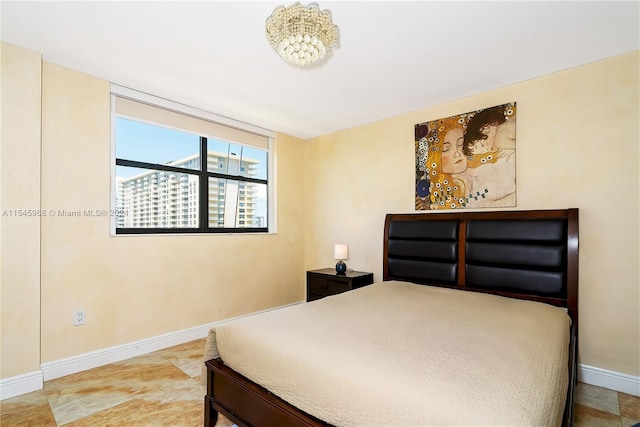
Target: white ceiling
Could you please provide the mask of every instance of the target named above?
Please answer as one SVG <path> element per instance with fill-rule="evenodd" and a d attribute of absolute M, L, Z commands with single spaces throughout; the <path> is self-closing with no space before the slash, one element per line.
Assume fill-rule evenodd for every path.
<path fill-rule="evenodd" d="M 291 5 L 293 0 L 281 3 L 273 2 L 175 1 L 171 2 L 91 1 L 64 2 L 1 1 L 1 40 L 42 53 L 44 60 L 106 79 L 111 82 L 276 131 L 305 139 L 383 119 L 638 49 L 639 45 L 639 1 L 589 1 L 421 1 L 399 2 L 365 1 L 319 1 L 322 9 L 331 9 L 334 23 L 340 27 L 340 43 L 331 56 L 319 66 L 301 68 L 288 65 L 271 49 L 264 36 L 264 22 L 278 4 Z"/>

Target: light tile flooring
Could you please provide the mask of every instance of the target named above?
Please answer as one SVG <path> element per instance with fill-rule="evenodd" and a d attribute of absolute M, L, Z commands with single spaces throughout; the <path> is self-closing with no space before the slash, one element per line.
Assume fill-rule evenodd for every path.
<path fill-rule="evenodd" d="M 159 351 L 45 382 L 43 390 L 4 400 L 0 404 L 0 423 L 1 427 L 18 426 L 74 426 L 202 426 L 204 419 L 203 411 L 205 387 L 199 383 L 205 340 L 201 339 Z"/>
<path fill-rule="evenodd" d="M 20 426 L 54 427 L 64 426 L 203 426 L 203 403 L 205 388 L 199 381 L 205 340 L 202 339 L 134 358 L 45 382 L 44 389 L 0 402 L 0 423 L 1 427 Z M 579 383 L 575 403 L 575 426 L 580 427 L 629 427 L 640 422 L 640 398 L 589 385 Z"/>

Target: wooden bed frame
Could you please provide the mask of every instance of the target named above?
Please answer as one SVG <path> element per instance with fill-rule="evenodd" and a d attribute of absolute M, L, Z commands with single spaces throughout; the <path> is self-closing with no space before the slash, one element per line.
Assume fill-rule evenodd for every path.
<path fill-rule="evenodd" d="M 388 214 L 385 221 L 384 244 L 383 280 L 401 280 L 468 291 L 488 293 L 514 298 L 532 300 L 566 308 L 571 320 L 570 343 L 568 363 L 569 385 L 566 397 L 563 423 L 567 426 L 573 425 L 573 401 L 577 375 L 578 303 L 578 210 L 574 209 L 549 210 L 400 214 Z M 207 370 L 207 392 L 204 403 L 205 426 L 215 427 L 219 412 L 239 426 L 327 426 L 328 424 L 298 409 L 226 366 L 220 358 L 205 362 Z"/>

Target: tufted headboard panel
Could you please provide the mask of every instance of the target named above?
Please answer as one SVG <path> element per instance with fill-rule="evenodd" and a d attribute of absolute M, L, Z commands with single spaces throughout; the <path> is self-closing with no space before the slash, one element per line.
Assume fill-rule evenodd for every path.
<path fill-rule="evenodd" d="M 453 220 L 442 220 L 440 221 L 393 221 L 389 224 L 388 237 L 388 256 L 389 270 L 393 272 L 396 277 L 401 277 L 408 280 L 414 279 L 420 282 L 426 282 L 455 285 L 457 281 L 458 265 L 458 231 L 459 221 Z"/>
<path fill-rule="evenodd" d="M 505 220 L 500 221 L 486 220 L 471 220 L 467 222 L 465 255 L 466 286 L 479 288 L 513 290 L 535 294 L 557 296 L 561 297 L 566 293 L 567 237 L 567 223 L 561 219 L 537 220 Z"/>

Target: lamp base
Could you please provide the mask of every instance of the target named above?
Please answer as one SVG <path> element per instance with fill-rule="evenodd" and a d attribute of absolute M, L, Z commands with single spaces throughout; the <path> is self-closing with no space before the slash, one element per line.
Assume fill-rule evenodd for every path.
<path fill-rule="evenodd" d="M 338 275 L 343 275 L 346 273 L 347 267 L 345 263 L 341 260 L 336 264 L 336 271 Z"/>

